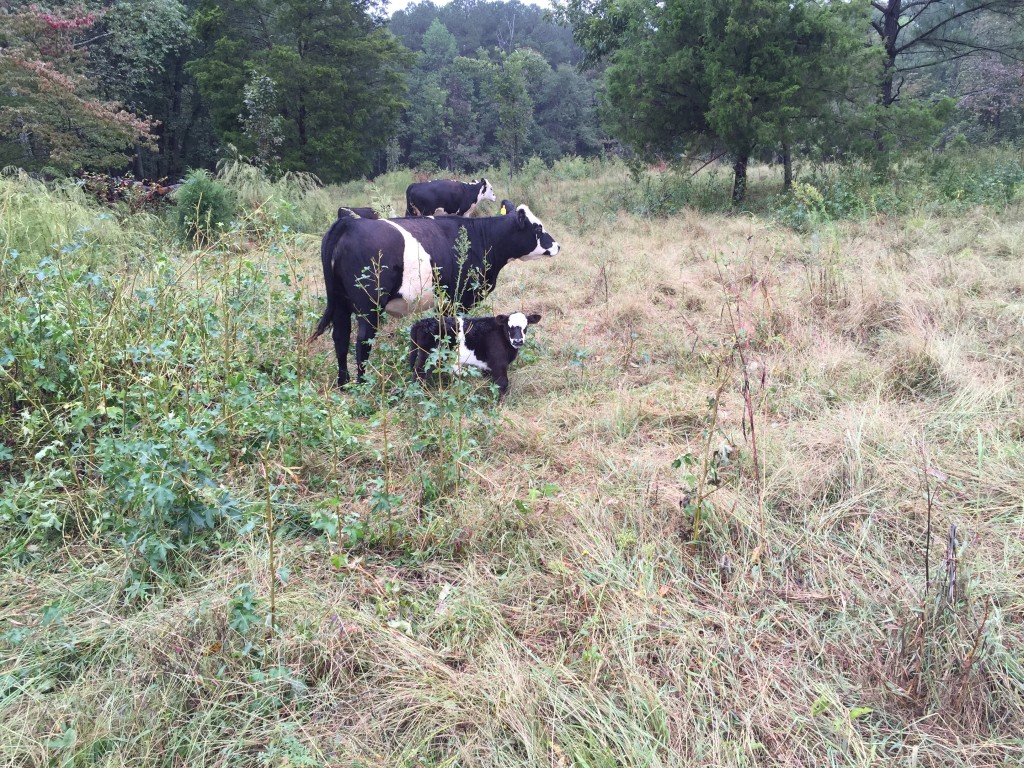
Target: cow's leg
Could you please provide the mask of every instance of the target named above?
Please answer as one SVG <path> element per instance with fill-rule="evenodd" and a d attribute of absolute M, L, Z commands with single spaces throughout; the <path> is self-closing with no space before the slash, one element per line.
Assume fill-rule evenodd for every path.
<path fill-rule="evenodd" d="M 368 315 L 359 315 L 357 323 L 356 358 L 357 364 L 357 381 L 362 383 L 364 375 L 366 362 L 368 358 L 372 340 L 375 337 L 380 319 L 375 309 Z"/>
<path fill-rule="evenodd" d="M 410 353 L 409 358 L 409 365 L 416 381 L 422 381 L 425 377 L 425 372 L 424 368 L 428 353 L 428 334 L 423 333 L 418 329 L 414 327 L 413 333 L 411 337 Z"/>
<path fill-rule="evenodd" d="M 352 310 L 347 301 L 339 297 L 334 304 L 333 328 L 332 335 L 338 362 L 339 370 L 337 383 L 339 388 L 345 386 L 349 381 L 349 376 L 347 368 L 347 357 L 350 340 L 351 328 L 351 318 Z"/>
<path fill-rule="evenodd" d="M 509 388 L 509 382 L 507 368 L 505 367 L 494 369 L 493 374 L 493 378 L 499 388 L 499 395 L 498 399 L 499 403 L 505 398 Z"/>

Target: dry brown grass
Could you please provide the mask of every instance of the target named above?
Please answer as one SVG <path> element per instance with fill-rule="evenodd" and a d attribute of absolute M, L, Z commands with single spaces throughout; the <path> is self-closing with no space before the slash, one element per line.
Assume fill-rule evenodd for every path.
<path fill-rule="evenodd" d="M 280 556 L 293 574 L 278 595 L 279 632 L 254 649 L 228 627 L 229 601 L 240 582 L 264 597 L 270 581 L 263 539 L 243 542 L 141 612 L 127 611 L 114 598 L 124 567 L 118 555 L 82 546 L 0 588 L 0 620 L 38 622 L 38 607 L 59 598 L 76 607 L 51 629 L 53 658 L 5 657 L 27 675 L 1 695 L 0 765 L 44 764 L 46 743 L 74 721 L 79 743 L 104 746 L 77 758 L 81 765 L 598 766 L 1012 766 L 1024 762 L 1024 527 L 1024 345 L 1024 264 L 1019 257 L 1020 225 L 979 211 L 961 221 L 917 217 L 846 224 L 804 238 L 755 218 L 697 215 L 643 221 L 616 210 L 583 222 L 572 219 L 609 180 L 547 181 L 526 195 L 565 248 L 557 259 L 507 268 L 492 299 L 496 310 L 540 310 L 536 361 L 512 369 L 512 393 L 469 487 L 447 510 L 443 528 L 469 537 L 449 555 L 414 564 L 373 552 L 351 566 L 332 567 L 322 541 L 286 540 Z M 694 492 L 672 459 L 730 445 L 697 543 L 685 505 Z M 408 494 L 419 456 L 398 448 L 395 471 Z M 750 385 L 760 467 L 755 467 L 743 393 Z M 333 356 L 325 343 L 315 356 L 326 385 L 333 376 Z M 930 584 L 926 591 L 924 555 L 927 516 L 931 515 Z M 724 381 L 712 436 L 708 400 Z M 731 351 L 746 341 L 746 373 Z M 532 499 L 528 490 L 550 484 L 558 490 Z M 957 549 L 947 557 L 946 540 L 955 524 Z M 950 603 L 947 565 L 956 560 Z M 63 681 L 61 664 L 81 670 Z"/>

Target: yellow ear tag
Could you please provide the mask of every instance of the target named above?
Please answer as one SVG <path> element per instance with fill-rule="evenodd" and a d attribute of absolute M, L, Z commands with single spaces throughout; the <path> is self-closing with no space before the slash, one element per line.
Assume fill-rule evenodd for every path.
<path fill-rule="evenodd" d="M 500 210 L 500 215 L 506 215 L 507 213 L 506 207 L 503 205 Z"/>

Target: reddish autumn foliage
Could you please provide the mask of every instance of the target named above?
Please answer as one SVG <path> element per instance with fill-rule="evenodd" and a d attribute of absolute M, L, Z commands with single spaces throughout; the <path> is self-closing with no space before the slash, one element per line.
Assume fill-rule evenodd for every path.
<path fill-rule="evenodd" d="M 67 171 L 87 166 L 115 166 L 123 164 L 136 143 L 151 144 L 154 121 L 128 112 L 118 104 L 100 99 L 85 74 L 88 61 L 88 47 L 84 38 L 100 17 L 99 13 L 77 10 L 58 14 L 35 4 L 26 8 L 4 14 L 0 18 L 0 77 L 5 84 L 4 94 L 0 94 L 0 136 L 19 149 L 15 156 L 4 159 L 29 168 L 50 168 Z"/>

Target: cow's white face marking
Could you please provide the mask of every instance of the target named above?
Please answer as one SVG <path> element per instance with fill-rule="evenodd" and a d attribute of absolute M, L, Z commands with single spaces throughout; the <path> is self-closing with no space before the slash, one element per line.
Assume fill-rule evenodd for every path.
<path fill-rule="evenodd" d="M 490 182 L 485 179 L 481 179 L 484 185 L 478 196 L 477 203 L 478 203 L 484 200 L 496 201 L 496 195 Z"/>
<path fill-rule="evenodd" d="M 524 345 L 526 336 L 526 331 L 528 324 L 528 320 L 524 313 L 519 312 L 509 314 L 508 327 L 509 340 L 513 347 L 518 349 Z"/>
<path fill-rule="evenodd" d="M 433 284 L 433 271 L 430 256 L 412 234 L 388 219 L 380 220 L 398 230 L 402 235 L 404 244 L 402 281 L 397 295 L 386 303 L 384 310 L 390 314 L 396 316 L 404 316 L 413 312 L 430 307 L 434 300 L 432 288 Z"/>
<path fill-rule="evenodd" d="M 546 249 L 541 243 L 541 238 L 538 233 L 536 246 L 534 250 L 520 258 L 521 261 L 526 261 L 535 260 L 547 256 L 556 256 L 560 249 L 559 244 L 552 239 L 552 246 Z M 527 205 L 523 204 L 517 207 L 517 211 L 523 211 L 530 225 L 535 227 L 539 225 L 541 233 L 544 231 L 543 223 L 532 212 Z"/>

